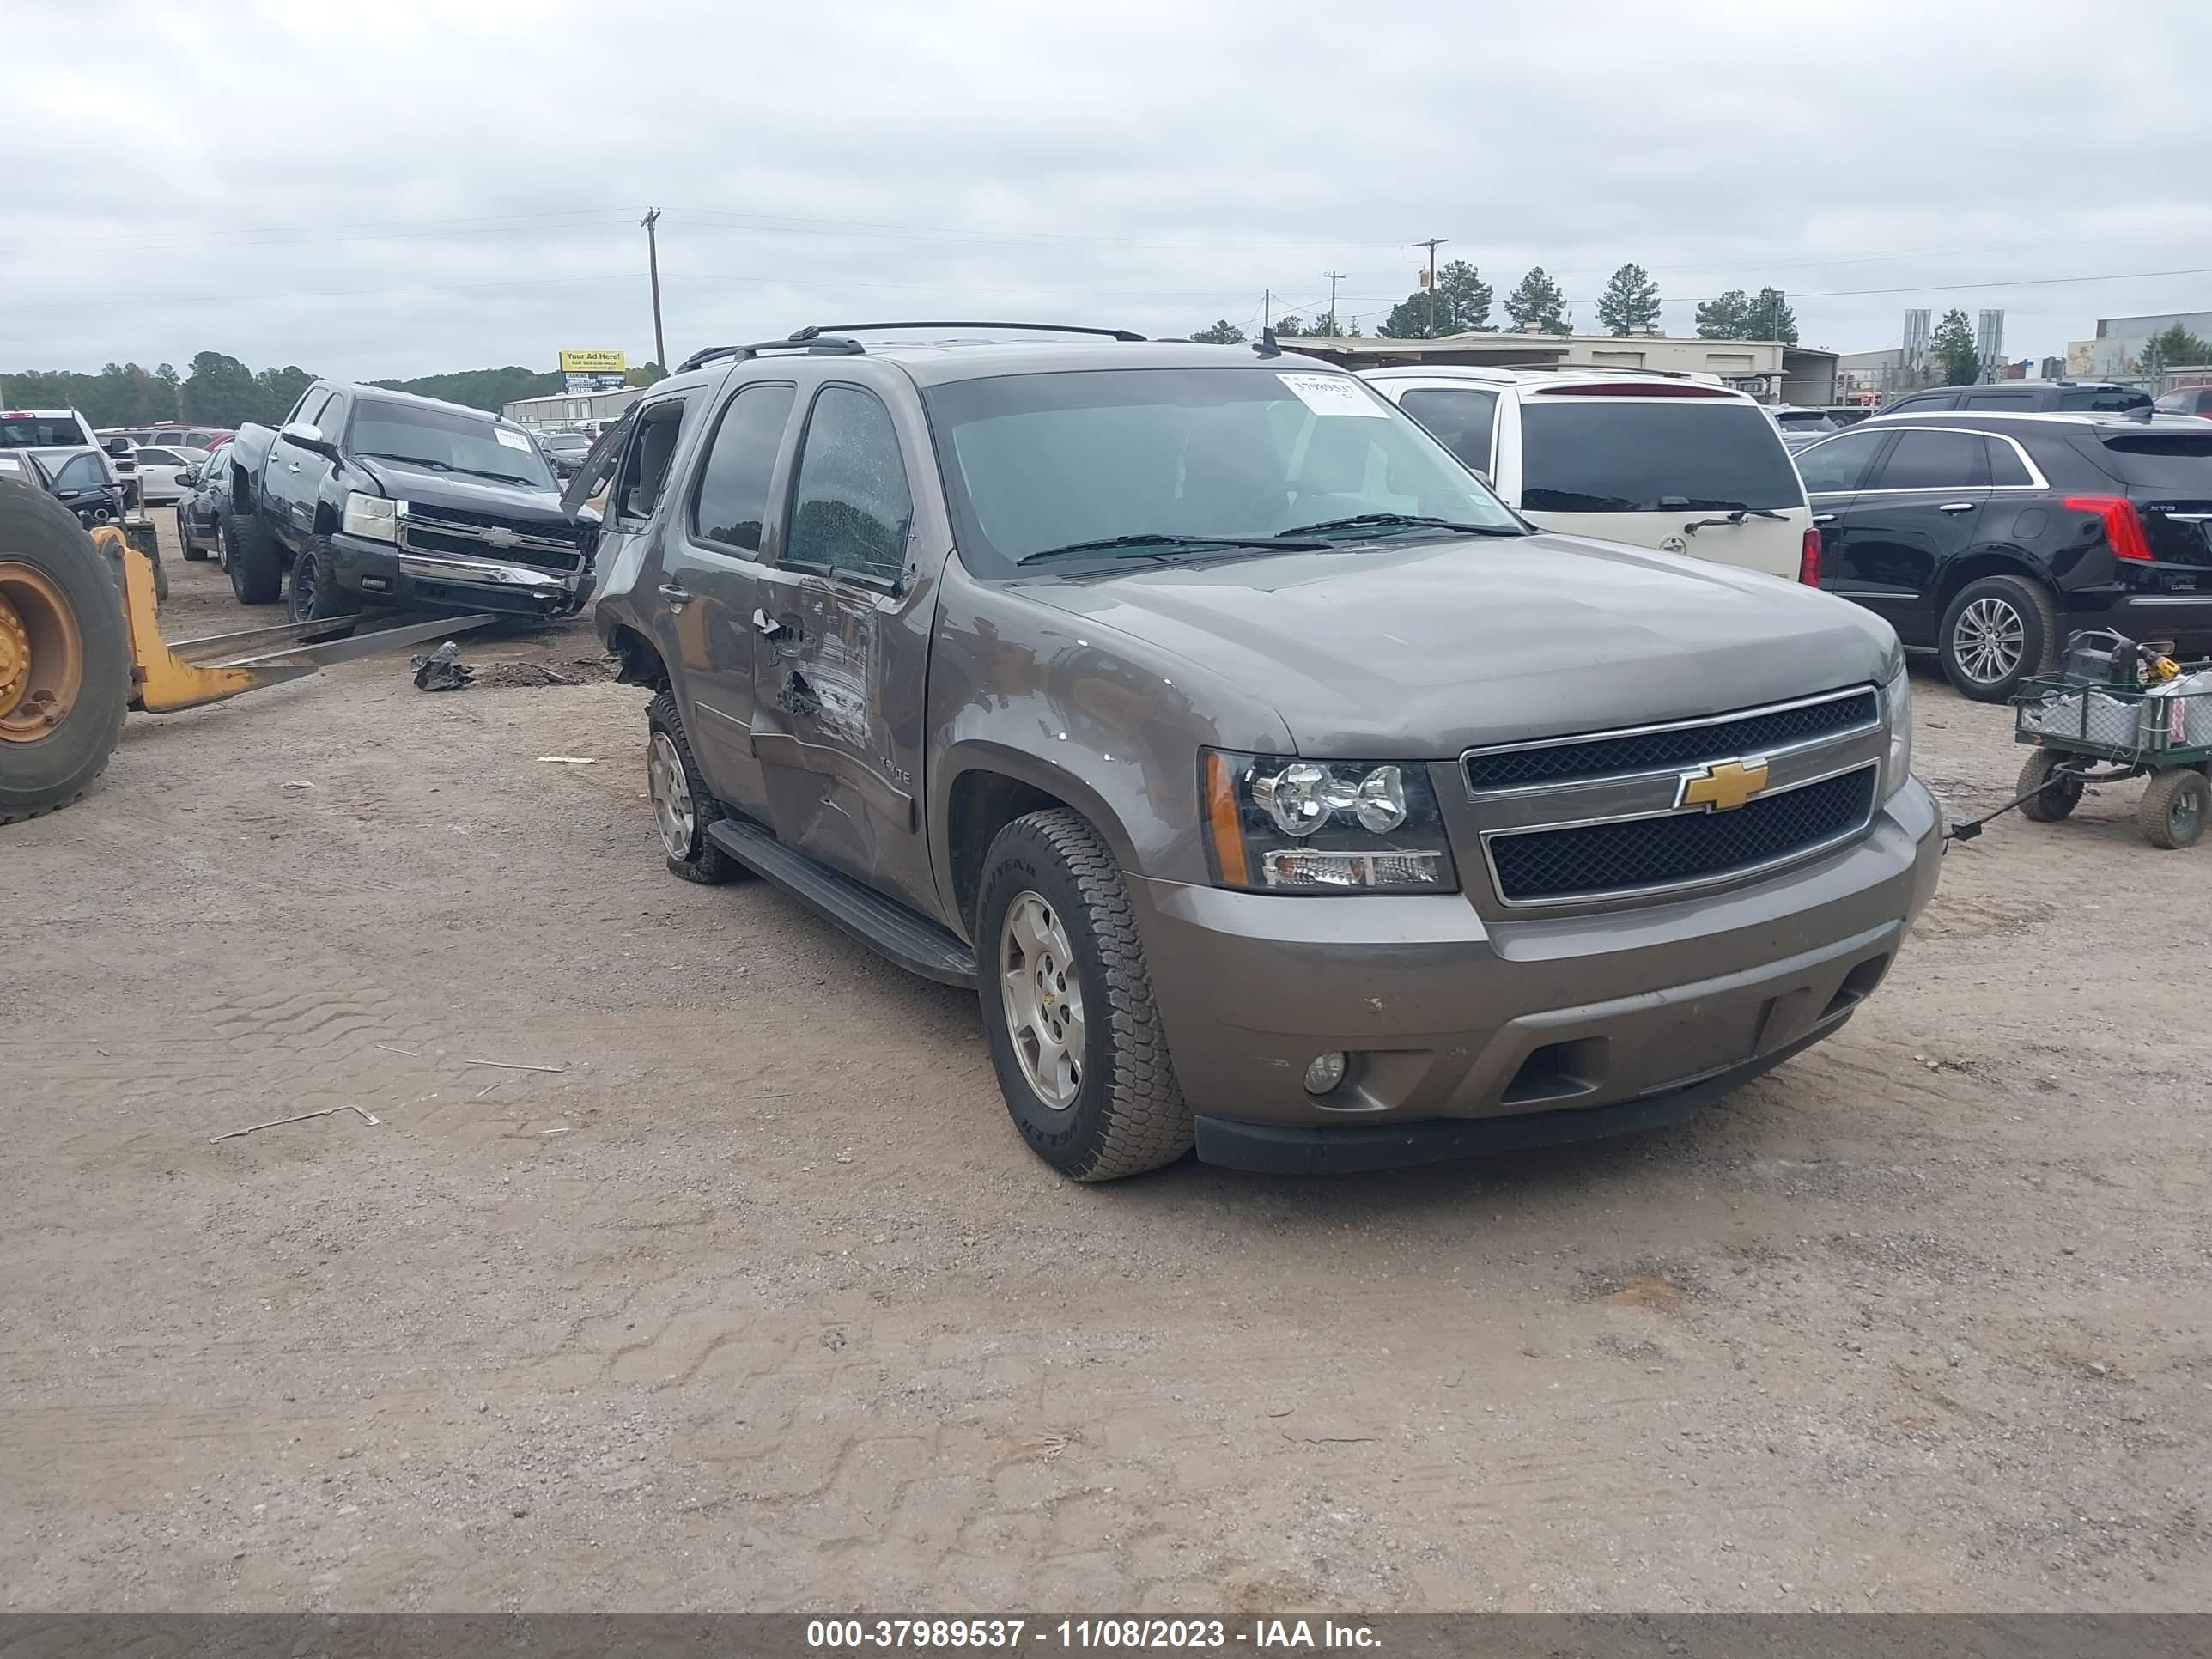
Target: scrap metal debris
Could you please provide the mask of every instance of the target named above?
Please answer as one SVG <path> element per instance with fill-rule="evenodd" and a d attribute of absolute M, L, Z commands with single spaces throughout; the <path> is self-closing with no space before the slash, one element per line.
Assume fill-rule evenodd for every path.
<path fill-rule="evenodd" d="M 560 1074 L 569 1069 L 569 1063 L 565 1062 L 558 1066 L 501 1061 L 485 1059 L 470 1059 L 465 1064 L 491 1066 L 505 1069 Z"/>
<path fill-rule="evenodd" d="M 252 1133 L 260 1130 L 330 1116 L 348 1110 L 355 1111 L 370 1126 L 380 1125 L 380 1120 L 357 1105 L 347 1104 L 256 1124 L 210 1137 L 210 1144 Z"/>
<path fill-rule="evenodd" d="M 555 763 L 580 765 L 598 763 L 598 757 L 586 757 L 550 755 L 538 757 L 540 763 Z"/>
<path fill-rule="evenodd" d="M 458 641 L 448 639 L 428 655 L 413 657 L 414 681 L 418 689 L 432 691 L 465 689 L 473 681 L 475 668 L 458 659 Z"/>

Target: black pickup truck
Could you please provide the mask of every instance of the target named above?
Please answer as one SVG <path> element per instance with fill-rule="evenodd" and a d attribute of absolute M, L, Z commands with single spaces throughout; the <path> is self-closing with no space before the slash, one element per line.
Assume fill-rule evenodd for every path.
<path fill-rule="evenodd" d="M 276 603 L 289 570 L 291 616 L 300 621 L 352 615 L 368 605 L 556 617 L 578 611 L 592 591 L 598 526 L 565 515 L 556 482 L 543 453 L 521 428 L 483 411 L 369 386 L 317 380 L 276 430 L 249 424 L 240 429 L 227 452 L 232 483 L 221 549 L 236 595 L 243 604 Z"/>

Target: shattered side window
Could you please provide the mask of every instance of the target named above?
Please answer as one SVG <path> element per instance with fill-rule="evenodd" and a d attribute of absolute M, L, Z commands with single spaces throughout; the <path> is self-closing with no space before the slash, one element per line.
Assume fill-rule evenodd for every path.
<path fill-rule="evenodd" d="M 905 546 L 912 514 L 910 489 L 889 412 L 875 395 L 856 387 L 830 385 L 815 401 L 804 440 L 783 560 L 896 581 L 903 570 Z"/>

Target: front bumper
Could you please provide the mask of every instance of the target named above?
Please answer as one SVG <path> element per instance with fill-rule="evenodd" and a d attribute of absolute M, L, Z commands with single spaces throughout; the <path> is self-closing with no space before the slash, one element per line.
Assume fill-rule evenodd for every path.
<path fill-rule="evenodd" d="M 566 574 L 514 562 L 425 553 L 341 532 L 330 538 L 337 586 L 376 605 L 427 610 L 481 611 L 537 617 L 566 616 L 579 611 L 591 593 L 593 577 L 590 566 Z"/>
<path fill-rule="evenodd" d="M 1940 810 L 1916 781 L 1879 811 L 1871 830 L 1850 846 L 1743 888 L 1668 902 L 1571 915 L 1486 922 L 1464 896 L 1293 898 L 1140 879 L 1130 881 L 1176 1073 L 1199 1122 L 1200 1157 L 1265 1168 L 1412 1162 L 1500 1145 L 1630 1128 L 1686 1113 L 1838 1028 L 1886 973 L 1912 920 L 1933 894 L 1940 852 Z M 1320 1099 L 1303 1088 L 1309 1061 L 1329 1050 L 1352 1056 L 1346 1080 Z"/>

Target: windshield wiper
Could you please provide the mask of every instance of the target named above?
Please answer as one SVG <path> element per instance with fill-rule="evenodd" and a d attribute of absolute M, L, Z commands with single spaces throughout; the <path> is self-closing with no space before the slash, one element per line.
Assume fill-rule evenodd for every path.
<path fill-rule="evenodd" d="M 1784 518 L 1784 514 L 1772 509 L 1753 508 L 1741 501 L 1698 498 L 1680 498 L 1678 504 L 1686 509 L 1727 513 L 1730 517 L 1724 522 L 1741 523 L 1746 516 L 1779 520 Z M 1706 520 L 1708 524 L 1722 520 Z"/>
<path fill-rule="evenodd" d="M 1451 520 L 1441 517 L 1381 512 L 1354 515 L 1292 527 L 1283 533 L 1289 535 L 1315 534 L 1338 530 L 1371 529 L 1386 532 L 1399 530 L 1442 530 L 1455 533 L 1517 537 L 1528 533 L 1517 525 L 1485 525 Z"/>
<path fill-rule="evenodd" d="M 1326 544 L 1319 541 L 1289 539 L 1283 537 L 1260 537 L 1190 535 L 1145 532 L 1069 544 L 1031 551 L 1013 561 L 1018 565 L 1085 553 L 1102 553 L 1115 556 L 1143 556 L 1170 548 L 1249 548 L 1274 550 L 1322 550 Z"/>
<path fill-rule="evenodd" d="M 382 452 L 357 452 L 362 458 L 389 459 L 404 464 L 421 465 L 441 471 L 450 472 L 455 470 L 451 464 L 433 458 Z"/>
<path fill-rule="evenodd" d="M 520 475 L 487 470 L 466 467 L 455 467 L 451 470 L 475 476 L 532 487 L 544 487 L 537 481 Z"/>

